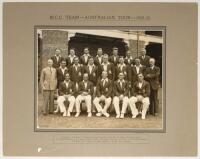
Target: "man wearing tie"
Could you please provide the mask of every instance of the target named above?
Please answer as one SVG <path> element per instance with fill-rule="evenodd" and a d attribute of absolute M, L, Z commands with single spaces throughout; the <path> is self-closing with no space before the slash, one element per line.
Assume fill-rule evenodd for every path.
<path fill-rule="evenodd" d="M 135 58 L 135 63 L 134 61 L 135 65 L 131 66 L 129 70 L 130 71 L 129 76 L 129 80 L 132 84 L 136 83 L 134 82 L 137 81 L 138 77 L 138 74 L 142 73 L 143 74 L 145 70 L 145 67 L 141 65 L 140 60 L 139 58 Z"/>
<path fill-rule="evenodd" d="M 145 73 L 145 78 L 150 84 L 151 91 L 150 96 L 150 113 L 156 116 L 157 115 L 158 115 L 159 102 L 158 97 L 158 92 L 160 85 L 159 83 L 160 69 L 159 67 L 155 66 L 155 60 L 154 58 L 150 58 L 149 62 L 150 66 L 151 67 L 146 68 Z"/>
<path fill-rule="evenodd" d="M 124 61 L 126 65 L 130 66 L 133 65 L 134 65 L 134 59 L 132 58 L 130 50 L 127 50 L 126 53 L 125 61 Z"/>
<path fill-rule="evenodd" d="M 102 79 L 100 79 L 97 83 L 96 96 L 93 102 L 96 108 L 97 108 L 98 114 L 97 112 L 96 116 L 100 116 L 104 115 L 104 116 L 108 117 L 110 116 L 108 112 L 107 114 L 108 107 L 109 109 L 111 102 L 112 98 L 111 100 L 112 92 L 112 81 L 107 78 L 108 75 L 106 71 L 103 71 L 102 74 Z M 101 107 L 100 102 L 101 102 L 104 101 L 105 103 L 104 107 L 102 109 L 102 105 Z"/>
<path fill-rule="evenodd" d="M 114 82 L 114 88 L 113 92 L 114 94 L 113 103 L 116 113 L 116 118 L 124 118 L 124 113 L 125 115 L 126 111 L 128 104 L 129 99 L 128 98 L 129 89 L 129 85 L 127 81 L 124 80 L 124 75 L 123 73 L 119 73 L 118 78 L 119 78 L 118 80 Z M 122 109 L 120 112 L 120 105 L 119 107 L 120 101 L 122 101 Z"/>
<path fill-rule="evenodd" d="M 70 67 L 69 72 L 71 80 L 72 81 L 75 83 L 76 89 L 76 94 L 78 90 L 78 86 L 79 82 L 81 82 L 83 78 L 83 65 L 82 67 L 79 63 L 79 59 L 78 57 L 74 57 L 74 64 Z"/>
<path fill-rule="evenodd" d="M 84 73 L 83 77 L 83 81 L 79 83 L 79 94 L 76 99 L 76 113 L 75 117 L 78 117 L 79 116 L 81 111 L 80 109 L 80 105 L 82 101 L 85 101 L 85 106 L 86 104 L 87 108 L 88 117 L 91 117 L 92 116 L 91 109 L 91 102 L 93 91 L 93 86 L 92 82 L 91 82 L 87 79 L 89 78 L 87 73 Z"/>
<path fill-rule="evenodd" d="M 64 59 L 61 55 L 61 50 L 60 49 L 56 49 L 55 51 L 55 55 L 50 58 L 53 60 L 53 67 L 57 69 L 58 68 L 60 67 L 60 64 L 63 59 Z"/>
<path fill-rule="evenodd" d="M 62 60 L 60 64 L 60 66 L 57 70 L 57 88 L 59 88 L 59 85 L 64 81 L 65 77 L 65 75 L 68 71 L 67 67 L 66 66 L 66 61 L 64 60 Z"/>
<path fill-rule="evenodd" d="M 141 65 L 146 66 L 144 67 L 149 67 L 149 64 L 150 56 L 146 55 L 146 49 L 142 49 L 141 52 L 141 56 L 139 56 L 140 61 Z"/>
<path fill-rule="evenodd" d="M 75 87 L 74 82 L 73 83 L 70 79 L 70 77 L 69 73 L 66 73 L 65 76 L 65 78 L 64 82 L 61 83 L 59 87 L 59 96 L 57 100 L 58 106 L 56 111 L 53 112 L 57 113 L 60 110 L 61 113 L 63 113 L 63 116 L 70 116 L 73 109 L 75 103 L 75 99 L 74 95 L 75 91 Z M 66 107 L 64 103 L 65 101 L 69 102 L 69 105 L 68 110 L 67 112 Z"/>
<path fill-rule="evenodd" d="M 87 47 L 85 48 L 84 49 L 84 53 L 80 58 L 80 64 L 85 65 L 87 65 L 90 57 L 92 56 L 89 54 L 89 48 Z"/>
<path fill-rule="evenodd" d="M 103 61 L 103 52 L 102 48 L 98 48 L 97 53 L 97 55 L 94 60 L 95 65 L 99 67 L 102 63 Z"/>
<path fill-rule="evenodd" d="M 73 48 L 72 47 L 69 51 L 69 55 L 66 59 L 66 63 L 68 67 L 71 67 L 73 65 L 74 61 L 74 57 L 76 57 L 75 53 L 75 49 Z"/>
<path fill-rule="evenodd" d="M 131 98 L 129 99 L 129 103 L 133 117 L 132 115 L 132 118 L 136 118 L 139 113 L 143 114 L 142 115 L 142 119 L 145 119 L 146 115 L 146 113 L 148 109 L 150 103 L 149 99 L 150 93 L 150 86 L 149 82 L 145 81 L 144 78 L 143 74 L 141 73 L 138 74 L 138 79 L 132 86 L 131 94 Z M 137 108 L 136 109 L 136 105 L 135 103 L 137 102 L 142 102 L 142 112 L 139 112 Z"/>
<path fill-rule="evenodd" d="M 54 91 L 56 90 L 57 84 L 57 76 L 56 69 L 52 67 L 53 63 L 52 59 L 49 59 L 48 62 L 48 66 L 41 71 L 40 83 L 43 93 L 44 102 L 43 115 L 52 114 L 54 109 Z"/>
<path fill-rule="evenodd" d="M 103 56 L 103 62 L 100 67 L 99 70 L 99 71 L 101 75 L 103 71 L 106 71 L 108 74 L 108 79 L 111 79 L 109 80 L 114 81 L 115 77 L 115 69 L 113 63 L 110 63 L 108 60 L 108 56 L 109 55 L 105 54 Z"/>
<path fill-rule="evenodd" d="M 122 72 L 123 73 L 125 77 L 124 78 L 126 81 L 128 78 L 128 68 L 126 64 L 125 65 L 123 56 L 120 56 L 119 59 L 119 63 L 116 67 L 115 72 L 115 79 L 116 81 L 119 74 L 120 73 Z"/>
<path fill-rule="evenodd" d="M 119 58 L 118 53 L 118 48 L 117 47 L 113 47 L 112 56 L 110 56 L 109 61 L 110 62 L 114 64 L 115 65 L 119 64 L 118 63 Z"/>

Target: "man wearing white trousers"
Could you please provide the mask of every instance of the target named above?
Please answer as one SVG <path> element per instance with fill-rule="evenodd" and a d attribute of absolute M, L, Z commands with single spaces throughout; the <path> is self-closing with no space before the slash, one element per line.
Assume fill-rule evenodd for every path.
<path fill-rule="evenodd" d="M 142 110 L 141 115 L 142 113 L 142 119 L 145 119 L 147 110 L 148 110 L 150 102 L 149 103 L 150 90 L 150 86 L 149 82 L 145 81 L 144 78 L 143 74 L 141 73 L 139 74 L 138 75 L 138 80 L 133 84 L 131 92 L 131 96 L 133 96 L 129 99 L 129 103 L 132 113 L 132 118 L 136 118 L 136 117 L 139 113 L 137 108 L 136 107 L 136 102 L 142 102 Z"/>
<path fill-rule="evenodd" d="M 65 78 L 64 82 L 61 83 L 59 87 L 59 91 L 58 89 L 59 95 L 57 101 L 58 105 L 57 110 L 54 112 L 56 113 L 60 110 L 61 113 L 63 113 L 63 116 L 70 116 L 71 111 L 72 112 L 75 102 L 74 91 L 75 93 L 75 86 L 74 82 L 70 81 L 70 77 L 69 73 L 67 73 L 65 74 Z M 69 107 L 67 112 L 66 107 L 64 103 L 65 101 L 69 102 Z"/>
<path fill-rule="evenodd" d="M 129 99 L 128 98 L 129 89 L 129 85 L 127 81 L 124 80 L 124 75 L 122 72 L 118 74 L 118 80 L 114 82 L 114 88 L 113 92 L 114 94 L 113 103 L 116 113 L 116 118 L 124 118 L 124 113 L 125 115 L 128 104 Z M 120 101 L 122 101 L 122 109 L 120 112 Z"/>
<path fill-rule="evenodd" d="M 108 112 L 107 114 L 107 109 L 108 109 L 111 103 L 112 84 L 112 81 L 107 78 L 108 74 L 107 75 L 107 71 L 103 71 L 102 74 L 102 79 L 101 79 L 97 82 L 96 91 L 96 95 L 97 95 L 94 100 L 93 102 L 96 108 L 97 108 L 98 114 L 97 112 L 96 116 L 100 116 L 104 115 L 104 116 L 108 117 L 110 116 Z M 105 103 L 104 108 L 102 108 L 102 106 L 100 104 L 101 101 L 104 101 Z"/>
<path fill-rule="evenodd" d="M 87 73 L 84 73 L 83 78 L 83 82 L 82 80 L 79 84 L 79 88 L 78 92 L 79 94 L 76 99 L 76 113 L 75 117 L 78 117 L 79 116 L 81 111 L 80 109 L 80 105 L 82 101 L 85 101 L 85 104 L 87 108 L 88 116 L 89 117 L 93 116 L 92 115 L 91 110 L 91 105 L 92 95 L 94 91 L 93 88 L 94 88 L 92 82 L 91 83 L 88 79 L 89 77 Z"/>

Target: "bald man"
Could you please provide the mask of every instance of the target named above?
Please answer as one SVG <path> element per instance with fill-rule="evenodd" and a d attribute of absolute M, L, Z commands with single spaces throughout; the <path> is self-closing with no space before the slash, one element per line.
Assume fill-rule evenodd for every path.
<path fill-rule="evenodd" d="M 41 71 L 40 84 L 43 92 L 44 104 L 43 111 L 43 115 L 52 114 L 54 109 L 54 91 L 56 90 L 57 84 L 57 76 L 56 69 L 52 67 L 53 65 L 53 61 L 54 60 L 50 59 L 48 61 L 48 66 Z"/>

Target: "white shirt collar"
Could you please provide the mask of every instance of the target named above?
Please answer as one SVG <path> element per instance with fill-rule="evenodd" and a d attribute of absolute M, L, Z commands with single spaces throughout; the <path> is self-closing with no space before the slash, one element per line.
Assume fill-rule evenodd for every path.
<path fill-rule="evenodd" d="M 118 82 L 125 82 L 124 78 L 122 81 L 119 79 L 118 78 Z"/>
<path fill-rule="evenodd" d="M 108 82 L 108 78 L 103 79 L 102 77 L 101 81 L 106 80 L 104 81 Z"/>
<path fill-rule="evenodd" d="M 142 67 L 141 63 L 139 66 L 135 65 L 133 66 L 136 67 Z"/>
<path fill-rule="evenodd" d="M 60 69 L 65 70 L 67 69 L 67 67 L 63 68 L 60 66 Z"/>
<path fill-rule="evenodd" d="M 110 64 L 110 62 L 107 62 L 107 64 L 105 64 L 103 61 L 102 65 L 105 66 L 106 65 L 106 66 Z"/>
<path fill-rule="evenodd" d="M 81 65 L 79 64 L 77 65 L 73 64 L 73 66 L 75 66 L 79 67 Z"/>

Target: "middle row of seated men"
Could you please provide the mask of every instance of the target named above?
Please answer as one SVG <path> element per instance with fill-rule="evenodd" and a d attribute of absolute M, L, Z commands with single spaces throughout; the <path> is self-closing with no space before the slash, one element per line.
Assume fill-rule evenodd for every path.
<path fill-rule="evenodd" d="M 88 117 L 92 117 L 92 102 L 97 110 L 96 116 L 104 116 L 109 117 L 108 109 L 111 105 L 111 101 L 115 109 L 116 114 L 116 118 L 124 118 L 124 114 L 125 114 L 128 106 L 130 106 L 131 111 L 132 115 L 132 118 L 136 118 L 137 114 L 142 114 L 142 119 L 145 119 L 146 113 L 150 104 L 149 100 L 150 92 L 150 86 L 149 82 L 145 81 L 143 73 L 138 73 L 136 82 L 132 83 L 131 89 L 129 86 L 129 82 L 125 79 L 126 75 L 122 72 L 118 73 L 118 78 L 113 82 L 109 77 L 109 71 L 102 71 L 100 78 L 95 81 L 89 81 L 89 73 L 83 73 L 83 80 L 77 84 L 75 80 L 70 80 L 73 75 L 69 73 L 65 73 L 65 80 L 59 84 L 59 90 L 58 88 L 59 95 L 57 99 L 58 106 L 55 112 L 60 111 L 65 116 L 71 116 L 71 112 L 73 111 L 74 105 L 76 109 L 76 113 L 75 117 L 79 116 L 81 111 L 80 106 L 83 100 L 87 108 Z M 137 110 L 136 106 L 137 101 L 142 103 L 142 110 Z M 65 100 L 69 103 L 68 110 L 65 104 Z M 120 100 L 122 103 L 122 107 L 120 110 Z M 96 82 L 96 90 L 93 83 L 93 82 Z M 96 95 L 93 96 L 95 89 Z M 100 104 L 103 100 L 104 104 Z M 74 62 L 76 65 L 76 58 Z"/>

